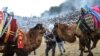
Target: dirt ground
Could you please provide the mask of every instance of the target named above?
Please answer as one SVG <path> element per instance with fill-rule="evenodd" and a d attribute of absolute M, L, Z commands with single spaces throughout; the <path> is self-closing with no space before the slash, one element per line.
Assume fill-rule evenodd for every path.
<path fill-rule="evenodd" d="M 78 48 L 79 48 L 78 45 L 79 41 L 78 43 L 78 38 L 77 41 L 73 43 L 69 43 L 67 42 L 65 43 L 65 47 L 66 51 L 63 56 L 79 56 L 80 52 Z M 45 47 L 46 49 L 45 45 L 46 46 L 44 42 L 44 38 L 41 45 L 37 50 L 36 49 L 37 55 L 34 55 L 33 52 L 28 56 L 45 56 Z M 99 49 L 100 45 L 100 41 L 99 41 L 96 48 L 92 50 L 92 51 L 94 55 L 95 56 L 100 56 L 100 47 Z M 56 56 L 60 56 L 60 52 L 59 51 L 58 46 L 56 46 Z M 50 49 L 49 56 L 51 56 L 52 52 Z M 84 55 L 82 56 L 87 56 L 88 53 L 84 53 Z M 0 54 L 0 56 L 2 56 L 2 54 Z M 16 56 L 15 54 L 14 56 Z"/>
<path fill-rule="evenodd" d="M 78 38 L 75 43 L 69 43 L 67 42 L 65 43 L 65 47 L 66 51 L 63 56 L 79 56 L 80 52 L 78 48 L 79 48 L 78 43 L 79 43 Z M 46 56 L 44 55 L 45 53 L 45 46 L 44 39 L 41 45 L 37 50 L 37 55 L 34 55 L 37 56 Z M 94 55 L 95 56 L 100 56 L 100 47 L 99 49 L 100 45 L 100 41 L 99 41 L 96 48 L 92 50 L 92 51 Z M 56 56 L 60 56 L 60 52 L 59 51 L 58 46 L 56 46 Z M 51 56 L 52 52 L 51 50 L 49 53 L 49 56 Z M 34 56 L 33 54 L 33 52 L 28 56 Z M 84 53 L 84 56 L 87 56 L 88 53 Z"/>

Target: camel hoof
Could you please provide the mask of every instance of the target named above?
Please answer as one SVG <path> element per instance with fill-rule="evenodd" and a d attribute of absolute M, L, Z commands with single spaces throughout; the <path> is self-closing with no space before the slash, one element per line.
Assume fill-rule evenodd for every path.
<path fill-rule="evenodd" d="M 34 50 L 34 55 L 36 55 L 36 52 Z"/>
<path fill-rule="evenodd" d="M 93 53 L 89 53 L 88 56 L 93 56 Z"/>

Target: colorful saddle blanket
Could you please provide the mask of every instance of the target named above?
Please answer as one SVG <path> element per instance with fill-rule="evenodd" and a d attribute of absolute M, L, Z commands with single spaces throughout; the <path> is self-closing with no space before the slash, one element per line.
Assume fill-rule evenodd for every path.
<path fill-rule="evenodd" d="M 100 28 L 100 20 L 99 22 L 95 16 L 91 14 L 88 14 L 84 16 L 84 18 L 87 24 L 90 28 L 92 30 L 99 28 Z"/>
<path fill-rule="evenodd" d="M 91 30 L 87 23 L 86 19 L 88 18 L 84 19 L 83 15 L 82 17 L 81 15 L 80 18 L 78 22 L 76 23 L 78 24 L 81 31 L 84 32 L 91 32 Z"/>
<path fill-rule="evenodd" d="M 83 16 L 80 16 L 79 22 L 81 23 L 78 23 L 81 30 L 84 31 L 90 32 L 95 30 L 96 29 L 100 28 L 100 7 L 99 6 L 95 6 L 91 8 L 86 5 L 85 8 L 87 12 L 87 14 Z"/>
<path fill-rule="evenodd" d="M 98 28 L 100 28 L 100 23 L 94 15 L 90 14 L 86 14 L 86 15 L 80 18 L 80 22 L 81 21 L 79 26 L 82 32 L 89 32 L 93 31 Z"/>
<path fill-rule="evenodd" d="M 100 14 L 100 7 L 98 6 L 93 6 L 92 9 L 93 10 L 99 14 Z"/>

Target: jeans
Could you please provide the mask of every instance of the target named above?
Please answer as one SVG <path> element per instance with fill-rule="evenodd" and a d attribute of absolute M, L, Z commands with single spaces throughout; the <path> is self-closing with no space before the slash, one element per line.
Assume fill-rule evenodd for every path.
<path fill-rule="evenodd" d="M 64 41 L 62 41 L 58 43 L 58 47 L 61 53 L 62 55 L 64 50 L 65 50 L 64 47 Z"/>
<path fill-rule="evenodd" d="M 54 44 L 47 46 L 49 45 L 46 46 L 45 55 L 46 56 L 48 56 L 48 52 L 52 49 L 52 56 L 56 56 L 55 55 L 56 43 L 52 43 Z"/>

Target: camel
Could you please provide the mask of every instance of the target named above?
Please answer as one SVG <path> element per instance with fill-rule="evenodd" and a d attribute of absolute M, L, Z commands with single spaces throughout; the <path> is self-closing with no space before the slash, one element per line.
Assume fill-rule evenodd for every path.
<path fill-rule="evenodd" d="M 26 33 L 22 32 L 23 36 L 24 48 L 20 49 L 17 48 L 16 51 L 17 56 L 28 56 L 28 54 L 32 52 L 33 50 L 35 55 L 36 54 L 35 50 L 41 45 L 43 35 L 45 32 L 45 30 L 43 26 L 41 25 L 43 24 L 37 24 L 35 27 L 30 29 L 29 32 Z"/>
<path fill-rule="evenodd" d="M 74 43 L 76 39 L 76 35 L 79 39 L 79 48 L 81 51 L 80 56 L 83 56 L 83 52 L 85 49 L 85 47 L 87 47 L 89 51 L 89 56 L 93 55 L 90 48 L 90 37 L 89 39 L 90 36 L 91 35 L 86 32 L 82 32 L 79 27 L 76 23 L 74 24 L 73 24 L 69 25 L 71 24 L 67 25 L 68 24 L 55 23 L 54 28 L 53 30 L 55 35 L 56 35 L 61 39 L 70 43 Z"/>

